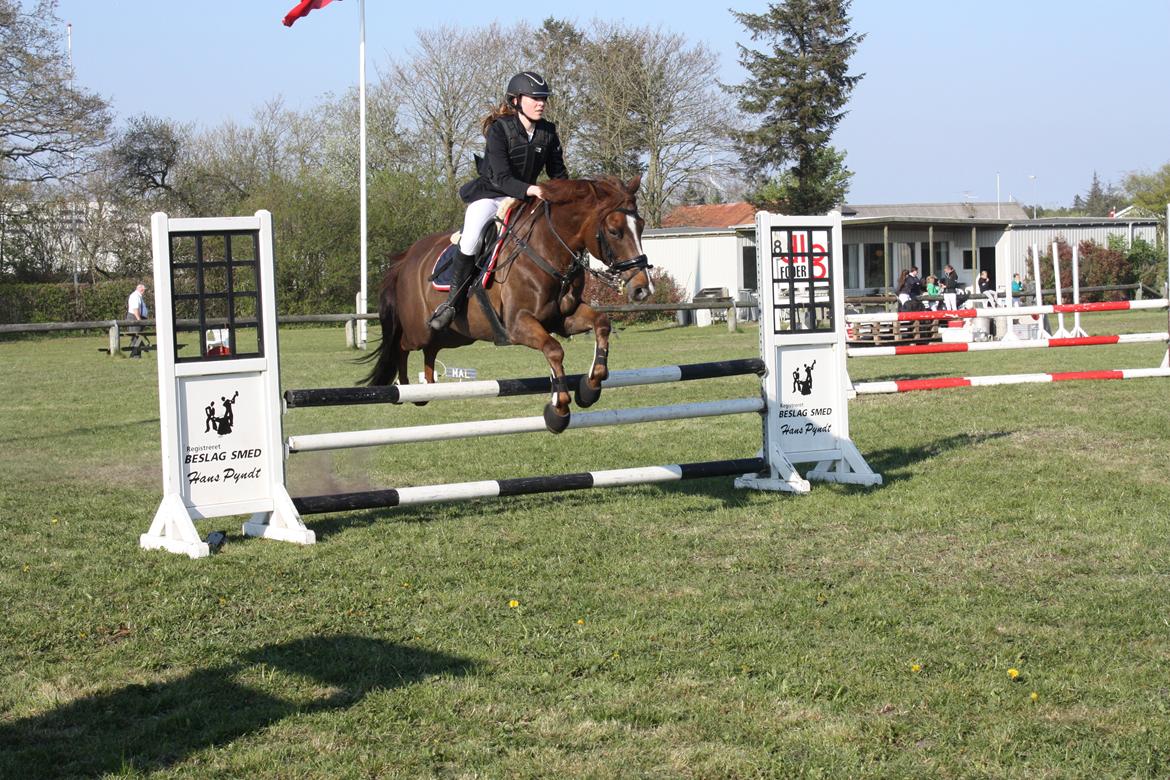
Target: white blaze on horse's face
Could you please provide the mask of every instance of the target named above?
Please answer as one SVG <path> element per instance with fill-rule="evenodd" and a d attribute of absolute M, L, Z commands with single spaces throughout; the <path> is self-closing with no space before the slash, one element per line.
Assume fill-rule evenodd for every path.
<path fill-rule="evenodd" d="M 635 217 L 632 215 L 627 215 L 627 221 L 630 233 L 634 240 L 636 250 L 639 255 L 645 255 Z M 647 297 L 652 296 L 655 289 L 649 273 L 645 273 L 649 292 Z"/>

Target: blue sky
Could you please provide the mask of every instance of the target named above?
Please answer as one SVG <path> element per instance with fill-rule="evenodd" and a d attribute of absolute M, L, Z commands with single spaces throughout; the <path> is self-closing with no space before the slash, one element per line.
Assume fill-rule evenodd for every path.
<path fill-rule="evenodd" d="M 1170 161 L 1170 1 L 1126 0 L 1111 4 L 1072 3 L 1058 0 L 955 2 L 920 0 L 854 0 L 854 30 L 868 34 L 854 59 L 853 70 L 866 74 L 834 139 L 855 174 L 849 200 L 854 203 L 996 200 L 996 172 L 1002 198 L 1059 206 L 1087 190 L 1094 169 L 1104 181 L 1119 181 L 1127 172 L 1153 170 Z M 145 113 L 211 126 L 229 118 L 247 122 L 253 108 L 278 94 L 293 108 L 309 108 L 324 92 L 342 92 L 357 82 L 358 0 L 339 0 L 286 29 L 280 20 L 297 0 L 248 0 L 210 3 L 185 0 L 59 0 L 58 16 L 73 25 L 73 54 L 78 82 L 112 100 L 119 118 Z M 522 18 L 536 26 L 547 15 L 588 23 L 592 18 L 661 27 L 707 45 L 721 57 L 721 78 L 731 83 L 742 80 L 735 44 L 750 42 L 727 8 L 760 13 L 767 5 L 760 1 L 600 0 L 584 3 L 549 0 L 531 7 L 460 0 L 419 3 L 366 0 L 366 37 L 371 80 L 379 63 L 412 47 L 415 31 L 448 24 L 476 27 L 495 21 L 508 25 Z"/>

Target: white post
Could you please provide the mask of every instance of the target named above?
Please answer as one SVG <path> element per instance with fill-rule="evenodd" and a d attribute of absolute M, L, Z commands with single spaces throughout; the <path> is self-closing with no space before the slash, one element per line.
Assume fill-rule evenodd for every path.
<path fill-rule="evenodd" d="M 368 231 L 367 206 L 367 150 L 365 46 L 365 0 L 360 0 L 359 6 L 360 24 L 359 63 L 359 129 L 360 141 L 359 162 L 361 170 L 360 179 L 360 282 L 357 312 L 360 315 L 367 313 L 367 275 L 368 249 L 367 245 Z M 357 328 L 357 347 L 365 350 L 367 341 L 367 321 L 360 318 Z"/>
<path fill-rule="evenodd" d="M 1038 245 L 1034 243 L 1032 246 L 1032 264 L 1035 292 L 1035 298 L 1034 305 L 1038 306 L 1042 305 L 1042 288 L 1040 276 L 1040 265 L 1038 251 Z M 1040 319 L 1039 334 L 1040 338 L 1047 338 L 1051 335 L 1044 326 L 1044 321 Z"/>
<path fill-rule="evenodd" d="M 1170 300 L 1170 204 L 1168 204 L 1166 213 L 1167 217 L 1166 227 L 1167 245 L 1167 278 L 1166 287 L 1164 295 Z M 1170 367 L 1170 349 L 1169 347 L 1162 360 L 1162 367 Z M 1170 307 L 1167 308 L 1167 321 L 1168 332 L 1170 332 Z"/>
<path fill-rule="evenodd" d="M 1060 274 L 1058 244 L 1054 241 L 1051 246 L 1054 275 L 1054 284 L 1055 304 L 1059 306 L 1063 303 L 1062 298 L 1062 291 L 1060 279 Z M 1057 313 L 1058 330 L 1052 335 L 1057 338 L 1065 338 L 1069 336 L 1069 332 L 1064 328 L 1064 315 L 1061 313 Z"/>
<path fill-rule="evenodd" d="M 763 382 L 766 401 L 762 455 L 768 462 L 768 475 L 745 475 L 736 480 L 737 487 L 805 493 L 810 490 L 809 480 L 868 485 L 881 484 L 882 477 L 872 470 L 849 438 L 847 402 L 852 390 L 846 369 L 841 213 L 832 211 L 828 216 L 780 216 L 758 211 L 756 216 L 757 262 L 760 296 L 760 348 L 768 370 Z M 795 467 L 796 463 L 815 463 L 802 477 Z"/>
<path fill-rule="evenodd" d="M 1079 283 L 1079 245 L 1075 244 L 1072 248 L 1072 283 L 1073 287 L 1072 300 L 1074 304 L 1080 304 Z M 1074 323 L 1071 335 L 1074 337 L 1081 337 L 1089 335 L 1081 328 L 1081 314 L 1079 311 L 1074 313 Z"/>

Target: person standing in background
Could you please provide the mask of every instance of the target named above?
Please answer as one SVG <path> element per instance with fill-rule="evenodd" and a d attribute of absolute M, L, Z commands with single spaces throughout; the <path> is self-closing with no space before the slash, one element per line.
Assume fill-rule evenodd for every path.
<path fill-rule="evenodd" d="M 144 294 L 146 289 L 145 285 L 140 283 L 130 295 L 127 301 L 127 318 L 136 321 L 140 321 L 148 317 L 149 311 L 145 301 Z M 141 358 L 143 340 L 141 335 L 142 325 L 132 325 L 127 330 L 131 334 L 130 351 L 130 358 Z"/>

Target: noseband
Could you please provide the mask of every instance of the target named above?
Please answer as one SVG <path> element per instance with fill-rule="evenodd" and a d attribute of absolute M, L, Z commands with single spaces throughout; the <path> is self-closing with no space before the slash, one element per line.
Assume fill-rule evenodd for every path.
<path fill-rule="evenodd" d="M 618 275 L 633 270 L 647 270 L 653 267 L 644 253 L 624 261 L 618 261 L 612 247 L 606 239 L 603 226 L 599 224 L 597 235 L 597 242 L 604 257 L 600 258 L 612 274 Z M 618 207 L 615 211 L 638 219 L 640 215 L 633 209 Z"/>

